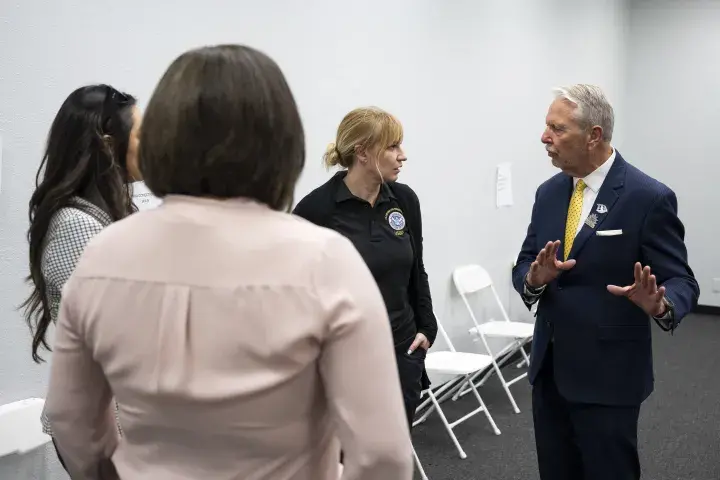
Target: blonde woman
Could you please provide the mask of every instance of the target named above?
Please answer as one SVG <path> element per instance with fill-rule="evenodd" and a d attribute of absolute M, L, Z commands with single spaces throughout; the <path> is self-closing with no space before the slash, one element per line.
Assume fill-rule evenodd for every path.
<path fill-rule="evenodd" d="M 392 329 L 396 359 L 408 423 L 411 427 L 422 389 L 427 388 L 429 383 L 424 366 L 426 351 L 433 343 L 437 330 L 423 257 L 421 212 L 418 197 L 410 187 L 396 181 L 407 158 L 402 148 L 403 130 L 401 123 L 392 115 L 376 107 L 354 109 L 344 117 L 337 130 L 336 141 L 328 146 L 324 159 L 327 167 L 342 167 L 341 171 L 301 200 L 293 212 L 318 225 L 335 230 L 350 239 L 368 266 L 383 296 Z"/>

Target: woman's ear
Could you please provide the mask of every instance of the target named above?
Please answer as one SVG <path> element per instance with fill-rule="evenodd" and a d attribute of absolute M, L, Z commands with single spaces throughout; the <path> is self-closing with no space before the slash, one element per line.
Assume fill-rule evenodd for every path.
<path fill-rule="evenodd" d="M 356 159 L 362 163 L 367 163 L 368 158 L 367 157 L 367 149 L 362 145 L 355 145 L 354 150 L 355 155 Z"/>

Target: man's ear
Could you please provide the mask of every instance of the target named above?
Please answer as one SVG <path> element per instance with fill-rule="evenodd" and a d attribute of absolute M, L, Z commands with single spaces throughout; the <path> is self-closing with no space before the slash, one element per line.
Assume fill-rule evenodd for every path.
<path fill-rule="evenodd" d="M 588 147 L 592 149 L 602 142 L 603 135 L 603 131 L 602 127 L 596 125 L 591 128 L 588 143 Z"/>

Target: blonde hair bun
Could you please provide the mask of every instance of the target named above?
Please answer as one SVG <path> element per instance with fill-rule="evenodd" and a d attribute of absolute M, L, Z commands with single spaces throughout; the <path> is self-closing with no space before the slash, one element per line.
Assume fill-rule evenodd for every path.
<path fill-rule="evenodd" d="M 340 156 L 335 143 L 329 143 L 323 156 L 323 160 L 326 167 L 329 168 L 336 166 L 340 163 Z"/>

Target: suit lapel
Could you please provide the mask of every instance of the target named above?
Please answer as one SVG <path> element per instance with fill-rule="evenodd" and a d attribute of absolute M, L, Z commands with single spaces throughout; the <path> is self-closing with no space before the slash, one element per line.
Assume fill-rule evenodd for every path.
<path fill-rule="evenodd" d="M 568 258 L 576 258 L 589 238 L 593 235 L 607 217 L 620 196 L 624 184 L 626 164 L 618 152 L 616 158 L 603 183 L 599 191 L 595 202 L 582 228 L 575 238 L 570 254 Z"/>

